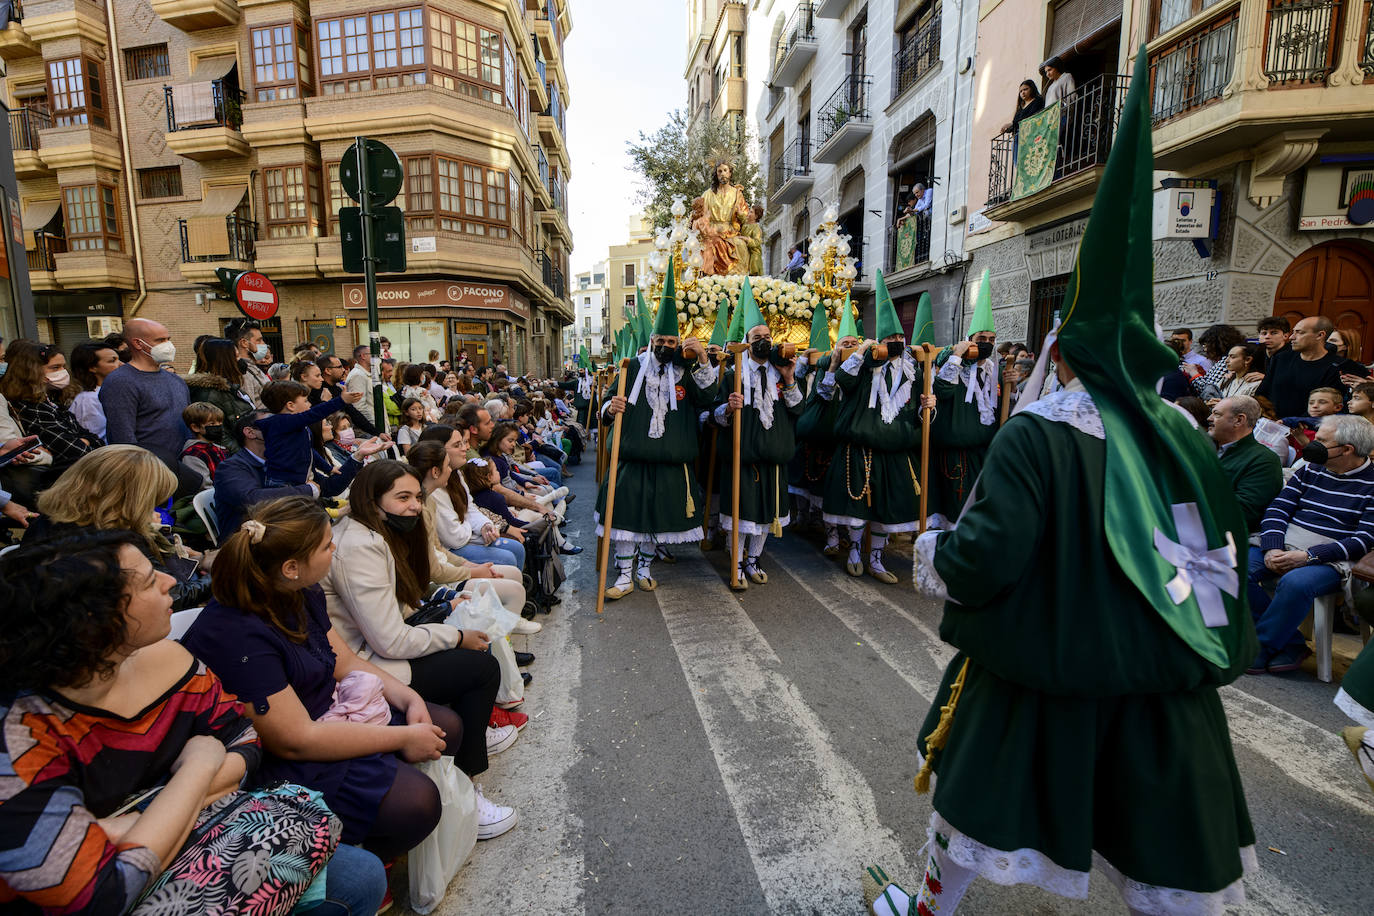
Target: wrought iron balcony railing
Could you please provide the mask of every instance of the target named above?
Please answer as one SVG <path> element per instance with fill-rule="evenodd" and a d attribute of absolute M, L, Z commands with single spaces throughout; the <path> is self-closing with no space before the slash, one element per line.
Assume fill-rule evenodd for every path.
<path fill-rule="evenodd" d="M 185 263 L 224 261 L 251 262 L 255 257 L 255 246 L 258 235 L 258 223 L 230 213 L 225 219 L 228 244 L 228 249 L 226 253 L 210 255 L 192 255 L 189 242 L 187 220 L 183 219 L 178 220 L 181 246 L 181 261 Z"/>
<path fill-rule="evenodd" d="M 811 172 L 811 151 L 809 141 L 798 139 L 789 144 L 781 155 L 774 160 L 770 191 L 778 189 L 792 178 L 809 176 Z"/>
<path fill-rule="evenodd" d="M 35 108 L 21 107 L 9 113 L 12 150 L 37 151 L 40 147 L 39 131 L 53 127 L 53 120 L 48 112 Z"/>
<path fill-rule="evenodd" d="M 850 74 L 818 111 L 819 136 L 818 141 L 822 146 L 838 131 L 850 122 L 869 122 L 871 118 L 869 105 L 872 77 L 862 74 Z"/>
<path fill-rule="evenodd" d="M 1281 84 L 1319 83 L 1325 80 L 1335 67 L 1340 38 L 1342 0 L 1268 0 L 1264 66 L 1264 74 L 1272 83 Z"/>
<path fill-rule="evenodd" d="M 941 17 L 937 14 L 900 44 L 894 54 L 893 79 L 893 98 L 899 96 L 940 62 L 940 49 Z"/>
<path fill-rule="evenodd" d="M 1192 111 L 1220 98 L 1231 79 L 1235 60 L 1239 9 L 1229 15 L 1209 23 L 1201 29 L 1152 54 L 1149 61 L 1150 70 L 1153 120 L 1156 124 Z"/>
<path fill-rule="evenodd" d="M 245 99 L 245 92 L 228 85 L 224 78 L 203 83 L 193 83 L 175 87 L 165 86 L 168 132 L 217 126 L 238 130 L 242 127 L 242 109 Z"/>
<path fill-rule="evenodd" d="M 793 48 L 803 42 L 812 42 L 816 41 L 814 9 L 811 0 L 802 0 L 787 21 L 775 47 L 773 61 L 775 70 Z"/>
<path fill-rule="evenodd" d="M 56 234 L 40 230 L 33 233 L 35 244 L 33 248 L 26 250 L 27 267 L 31 271 L 50 272 L 55 270 L 55 254 L 64 253 L 68 250 L 65 238 Z"/>

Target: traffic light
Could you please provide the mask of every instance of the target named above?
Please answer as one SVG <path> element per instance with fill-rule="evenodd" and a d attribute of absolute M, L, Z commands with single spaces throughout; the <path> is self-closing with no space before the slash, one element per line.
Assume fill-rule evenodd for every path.
<path fill-rule="evenodd" d="M 223 290 L 223 295 L 217 294 L 217 298 L 227 299 L 231 301 L 238 301 L 235 292 L 237 282 L 240 276 L 249 271 L 238 269 L 221 267 L 214 269 Z"/>

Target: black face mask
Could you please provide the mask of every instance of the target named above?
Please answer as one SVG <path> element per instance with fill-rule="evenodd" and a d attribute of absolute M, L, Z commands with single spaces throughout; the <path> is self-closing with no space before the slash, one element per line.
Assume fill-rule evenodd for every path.
<path fill-rule="evenodd" d="M 773 348 L 772 340 L 765 338 L 760 338 L 750 343 L 751 354 L 756 358 L 762 360 L 766 359 L 772 354 Z"/>
<path fill-rule="evenodd" d="M 384 512 L 385 523 L 392 529 L 401 533 L 408 533 L 415 529 L 419 522 L 421 517 L 420 515 L 407 516 L 392 514 L 394 513 Z"/>
<path fill-rule="evenodd" d="M 1331 458 L 1329 449 L 1322 443 L 1314 440 L 1308 444 L 1302 449 L 1301 457 L 1310 464 L 1323 465 Z"/>
<path fill-rule="evenodd" d="M 889 359 L 895 359 L 900 357 L 904 354 L 905 346 L 905 342 L 900 340 L 883 342 Z"/>
<path fill-rule="evenodd" d="M 663 364 L 668 364 L 675 360 L 678 354 L 678 349 L 674 347 L 670 347 L 666 345 L 658 345 L 653 348 L 653 352 L 656 359 Z"/>
<path fill-rule="evenodd" d="M 211 424 L 203 427 L 203 434 L 204 438 L 211 442 L 217 443 L 222 441 L 224 433 L 223 424 Z"/>
<path fill-rule="evenodd" d="M 992 342 L 984 341 L 980 341 L 976 343 L 979 360 L 987 359 L 993 353 L 994 345 Z"/>

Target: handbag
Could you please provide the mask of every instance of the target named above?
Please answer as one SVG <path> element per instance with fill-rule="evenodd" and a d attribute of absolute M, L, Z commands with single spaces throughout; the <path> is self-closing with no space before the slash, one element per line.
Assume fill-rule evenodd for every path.
<path fill-rule="evenodd" d="M 232 793 L 204 808 L 180 852 L 169 867 L 153 883 L 130 912 L 136 916 L 189 916 L 208 913 L 254 912 L 255 916 L 286 916 L 311 891 L 322 897 L 324 868 L 338 845 L 342 825 L 317 791 L 287 782 L 275 786 Z"/>
<path fill-rule="evenodd" d="M 453 611 L 452 601 L 459 594 L 459 590 L 451 587 L 440 586 L 431 595 L 416 611 L 406 618 L 406 623 L 412 626 L 419 626 L 427 624 L 444 623 Z"/>

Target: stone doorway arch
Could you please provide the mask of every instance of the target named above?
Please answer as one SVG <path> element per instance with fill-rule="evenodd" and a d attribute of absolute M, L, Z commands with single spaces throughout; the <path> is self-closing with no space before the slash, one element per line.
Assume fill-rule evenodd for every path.
<path fill-rule="evenodd" d="M 1330 319 L 1336 327 L 1358 330 L 1363 352 L 1349 356 L 1365 364 L 1374 356 L 1374 342 L 1370 341 L 1370 330 L 1374 325 L 1374 246 L 1359 240 L 1323 242 L 1296 257 L 1281 276 L 1275 295 L 1273 314 L 1284 317 L 1294 324 L 1303 318 L 1321 315 Z"/>

